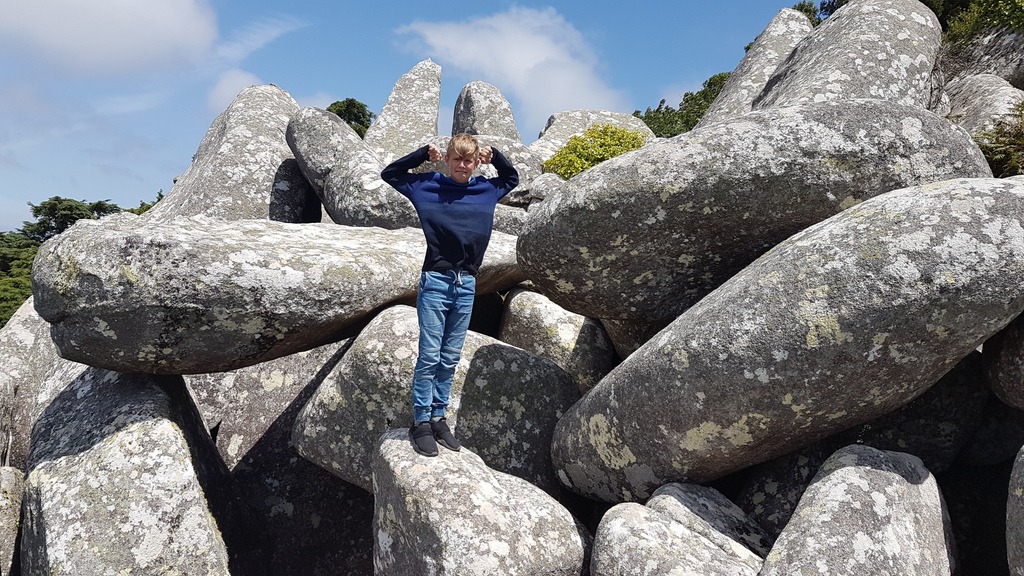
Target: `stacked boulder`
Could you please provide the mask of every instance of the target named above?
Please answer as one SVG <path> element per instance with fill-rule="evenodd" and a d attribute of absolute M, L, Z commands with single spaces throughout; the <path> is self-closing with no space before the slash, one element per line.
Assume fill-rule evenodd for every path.
<path fill-rule="evenodd" d="M 10 469 L 0 469 L 1 511 L 24 508 L 23 520 L 6 513 L 0 536 L 0 569 L 36 573 L 336 574 L 576 574 L 1021 573 L 1024 423 L 1020 370 L 1024 333 L 1015 319 L 1024 311 L 1024 179 L 995 179 L 966 129 L 936 112 L 940 34 L 935 16 L 916 0 L 852 0 L 816 30 L 792 10 L 783 10 L 761 35 L 700 127 L 673 138 L 659 139 L 565 181 L 541 174 L 540 164 L 572 135 L 598 122 L 637 127 L 637 118 L 605 111 L 561 111 L 537 141 L 523 146 L 509 104 L 494 86 L 474 81 L 461 92 L 453 126 L 507 152 L 533 192 L 502 208 L 477 285 L 479 304 L 452 387 L 451 422 L 465 448 L 424 459 L 409 443 L 409 389 L 416 351 L 415 288 L 424 247 L 415 212 L 378 177 L 387 161 L 428 143 L 446 144 L 437 131 L 441 67 L 424 60 L 399 81 L 365 140 L 324 109 L 303 108 L 273 85 L 246 89 L 212 125 L 186 174 L 151 213 L 80 222 L 41 247 L 33 272 L 34 296 L 0 332 L 0 404 Z M 948 102 L 964 110 L 973 86 L 992 86 L 991 78 L 964 78 L 949 86 Z M 999 533 L 978 546 L 979 524 Z M 971 118 L 1002 114 L 984 103 Z"/>

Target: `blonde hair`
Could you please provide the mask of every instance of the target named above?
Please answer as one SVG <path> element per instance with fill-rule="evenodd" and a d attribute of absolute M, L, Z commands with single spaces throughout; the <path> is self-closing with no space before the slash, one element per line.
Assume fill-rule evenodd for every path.
<path fill-rule="evenodd" d="M 475 137 L 467 133 L 460 133 L 451 138 L 448 145 L 445 157 L 449 158 L 456 156 L 463 158 L 477 158 L 479 151 L 479 145 Z"/>

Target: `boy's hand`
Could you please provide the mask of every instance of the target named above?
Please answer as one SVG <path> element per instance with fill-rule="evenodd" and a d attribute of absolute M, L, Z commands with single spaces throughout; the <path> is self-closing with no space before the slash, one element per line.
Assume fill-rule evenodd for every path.
<path fill-rule="evenodd" d="M 479 151 L 479 158 L 480 164 L 490 164 L 492 159 L 492 150 L 490 146 L 482 146 Z"/>
<path fill-rule="evenodd" d="M 428 148 L 428 152 L 429 160 L 433 162 L 441 161 L 442 157 L 438 148 L 433 144 L 429 144 Z"/>

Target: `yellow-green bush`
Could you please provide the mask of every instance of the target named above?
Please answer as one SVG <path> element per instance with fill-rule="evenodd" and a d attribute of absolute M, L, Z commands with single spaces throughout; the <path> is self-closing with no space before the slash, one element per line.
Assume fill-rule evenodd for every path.
<path fill-rule="evenodd" d="M 1010 117 L 998 123 L 990 130 L 977 133 L 974 137 L 985 156 L 996 177 L 1007 177 L 1024 174 L 1024 101 L 1015 107 Z"/>
<path fill-rule="evenodd" d="M 596 125 L 586 130 L 582 135 L 574 136 L 548 160 L 543 163 L 543 171 L 555 173 L 563 178 L 568 179 L 599 163 L 629 151 L 640 148 L 645 142 L 643 133 L 628 130 L 611 125 Z"/>

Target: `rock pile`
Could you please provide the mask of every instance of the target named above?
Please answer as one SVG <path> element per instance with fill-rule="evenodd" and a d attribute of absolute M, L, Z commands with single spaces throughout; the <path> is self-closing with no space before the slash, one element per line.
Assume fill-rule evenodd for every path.
<path fill-rule="evenodd" d="M 495 87 L 474 81 L 461 93 L 453 125 L 505 151 L 523 175 L 522 192 L 501 208 L 479 281 L 476 312 L 454 383 L 450 419 L 465 448 L 428 459 L 415 454 L 408 439 L 408 395 L 416 348 L 415 287 L 424 248 L 414 211 L 378 178 L 386 161 L 429 142 L 445 145 L 436 129 L 441 69 L 424 60 L 400 80 L 364 141 L 327 111 L 300 107 L 279 87 L 247 88 L 210 127 L 188 171 L 152 212 L 81 222 L 41 247 L 33 272 L 34 294 L 0 333 L 0 406 L 7 443 L 0 485 L 0 572 L 30 574 L 595 574 L 1024 574 L 1022 331 L 1024 304 L 1024 178 L 994 179 L 970 134 L 1019 96 L 993 77 L 962 74 L 944 91 L 940 33 L 934 14 L 916 0 L 852 0 L 816 29 L 787 9 L 766 27 L 699 128 L 610 160 L 566 181 L 541 172 L 540 164 L 572 136 L 599 122 L 640 129 L 637 118 L 605 111 L 564 111 L 528 147 L 521 142 L 509 104 Z"/>

